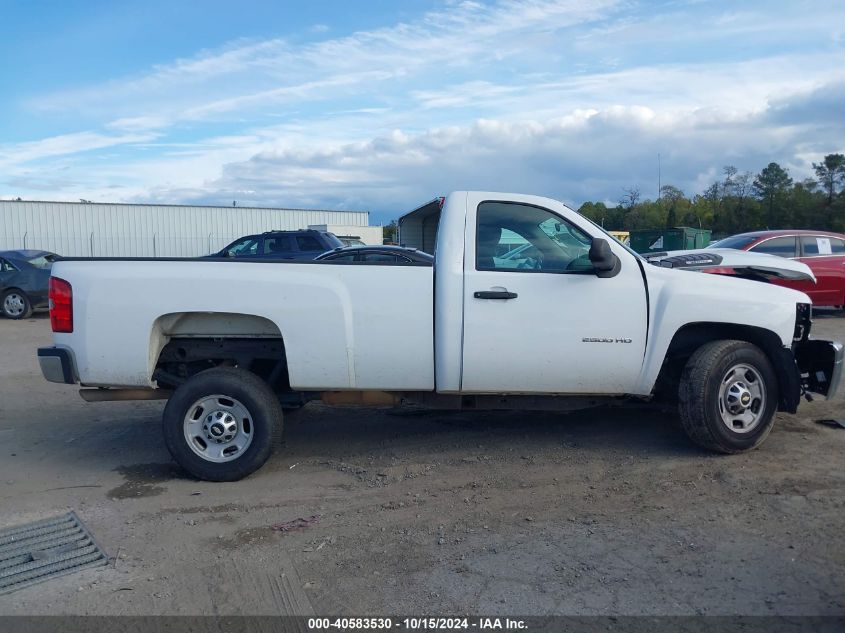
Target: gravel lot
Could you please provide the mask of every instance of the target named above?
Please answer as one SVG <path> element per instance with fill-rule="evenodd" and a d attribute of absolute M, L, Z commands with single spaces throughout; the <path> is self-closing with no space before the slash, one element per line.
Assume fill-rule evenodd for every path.
<path fill-rule="evenodd" d="M 49 319 L 39 316 L 21 323 L 0 319 L 0 528 L 75 510 L 114 560 L 108 567 L 76 573 L 0 597 L 0 614 L 460 614 L 678 614 L 845 615 L 845 432 L 814 423 L 815 418 L 845 416 L 845 404 L 805 403 L 797 416 L 779 415 L 773 434 L 757 452 L 730 457 L 707 454 L 690 445 L 671 416 L 651 410 L 600 409 L 572 414 L 466 413 L 330 409 L 314 403 L 286 419 L 285 442 L 262 470 L 247 480 L 229 484 L 198 482 L 185 477 L 171 461 L 160 434 L 161 403 L 84 403 L 73 387 L 49 384 L 40 377 L 34 348 L 50 343 Z M 829 310 L 816 318 L 814 334 L 845 339 L 845 316 Z M 286 533 L 269 529 L 274 523 L 317 516 L 313 526 Z"/>

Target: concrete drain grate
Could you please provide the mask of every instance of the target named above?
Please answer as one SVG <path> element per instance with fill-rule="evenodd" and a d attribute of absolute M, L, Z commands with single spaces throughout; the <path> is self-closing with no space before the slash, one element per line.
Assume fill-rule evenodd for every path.
<path fill-rule="evenodd" d="M 107 565 L 108 557 L 95 541 L 76 514 L 72 512 L 66 515 L 6 529 L 0 531 L 0 594 L 8 593 L 54 577 L 78 571 L 85 568 Z"/>

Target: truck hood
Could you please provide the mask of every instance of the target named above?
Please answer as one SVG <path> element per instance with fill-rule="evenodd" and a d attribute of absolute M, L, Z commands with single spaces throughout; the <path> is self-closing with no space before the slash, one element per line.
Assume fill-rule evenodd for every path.
<path fill-rule="evenodd" d="M 817 282 L 814 274 L 807 265 L 797 261 L 772 255 L 731 249 L 717 248 L 713 249 L 683 250 L 646 254 L 642 256 L 649 262 L 659 267 L 738 275 L 756 275 L 767 279 L 776 278 L 797 281 L 806 281 Z"/>

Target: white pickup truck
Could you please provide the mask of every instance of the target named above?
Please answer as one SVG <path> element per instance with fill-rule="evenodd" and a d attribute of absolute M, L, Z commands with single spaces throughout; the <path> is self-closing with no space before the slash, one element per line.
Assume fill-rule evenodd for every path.
<path fill-rule="evenodd" d="M 237 480 L 260 468 L 270 453 L 273 434 L 282 424 L 283 411 L 317 398 L 334 405 L 390 405 L 407 403 L 440 408 L 570 410 L 614 401 L 665 398 L 677 402 L 682 425 L 693 442 L 712 450 L 730 454 L 758 447 L 770 431 L 775 411 L 795 412 L 802 395 L 835 396 L 844 364 L 842 343 L 809 339 L 811 308 L 807 295 L 766 283 L 673 269 L 672 257 L 652 265 L 560 202 L 535 196 L 482 192 L 456 192 L 409 215 L 402 238 L 412 239 L 417 222 L 418 238 L 436 240 L 435 263 L 354 263 L 339 261 L 64 259 L 53 264 L 50 291 L 54 346 L 37 350 L 46 380 L 82 384 L 81 394 L 88 401 L 168 398 L 162 421 L 166 443 L 176 461 L 193 476 L 209 480 Z"/>

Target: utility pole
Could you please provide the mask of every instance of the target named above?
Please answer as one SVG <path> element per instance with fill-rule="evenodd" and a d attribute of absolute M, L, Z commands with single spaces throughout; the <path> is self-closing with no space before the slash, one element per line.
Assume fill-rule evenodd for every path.
<path fill-rule="evenodd" d="M 661 158 L 660 153 L 657 154 L 658 162 L 658 201 L 660 201 L 661 197 L 662 188 L 661 183 Z"/>

